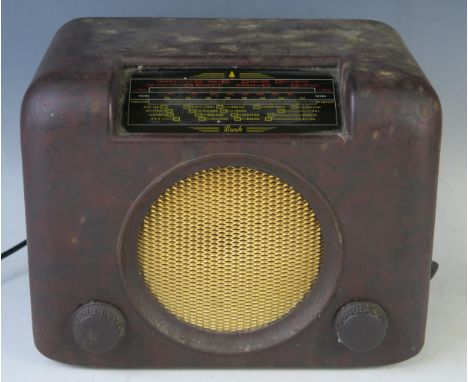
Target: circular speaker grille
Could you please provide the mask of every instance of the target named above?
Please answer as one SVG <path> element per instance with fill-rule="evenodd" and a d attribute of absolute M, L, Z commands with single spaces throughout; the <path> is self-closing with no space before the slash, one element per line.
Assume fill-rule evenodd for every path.
<path fill-rule="evenodd" d="M 182 321 L 203 329 L 219 332 L 234 332 L 256 330 L 283 317 L 301 302 L 313 286 L 318 276 L 323 253 L 320 225 L 307 201 L 290 186 L 275 176 L 245 167 L 218 167 L 197 172 L 173 185 L 153 203 L 144 220 L 138 237 L 137 250 L 140 271 L 149 289 L 162 306 Z"/>

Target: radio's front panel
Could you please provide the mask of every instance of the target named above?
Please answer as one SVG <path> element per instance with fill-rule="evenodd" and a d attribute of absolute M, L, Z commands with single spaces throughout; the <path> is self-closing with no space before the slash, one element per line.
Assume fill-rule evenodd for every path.
<path fill-rule="evenodd" d="M 403 360 L 417 353 L 423 344 L 428 292 L 441 110 L 431 87 L 415 68 L 402 67 L 391 71 L 379 58 L 352 56 L 355 48 L 336 31 L 336 24 L 323 21 L 304 30 L 329 28 L 331 51 L 298 55 L 216 55 L 218 49 L 187 57 L 138 51 L 133 56 L 121 45 L 96 71 L 78 78 L 39 76 L 28 91 L 23 108 L 23 143 L 34 336 L 38 349 L 51 358 L 75 364 L 121 367 L 339 367 L 377 365 Z M 371 43 L 377 34 L 394 44 L 394 33 L 379 24 L 342 22 Z M 133 25 L 144 37 L 146 28 L 167 29 L 171 22 L 143 20 Z M 66 36 L 105 25 L 85 19 L 71 25 Z M 126 31 L 128 21 L 114 21 L 116 30 Z M 406 58 L 406 49 L 398 44 L 391 49 Z M 269 23 L 255 22 L 271 34 Z M 284 29 L 295 30 L 294 23 L 285 22 Z M 207 25 L 197 24 L 196 30 L 204 31 Z M 110 40 L 110 47 L 126 40 Z M 246 27 L 240 20 L 232 29 Z"/>

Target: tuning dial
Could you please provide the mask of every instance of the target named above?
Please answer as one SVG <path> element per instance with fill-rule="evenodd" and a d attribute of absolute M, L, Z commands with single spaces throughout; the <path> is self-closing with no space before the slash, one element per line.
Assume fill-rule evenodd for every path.
<path fill-rule="evenodd" d="M 126 322 L 124 317 L 120 311 L 115 307 L 109 304 L 100 302 L 90 302 L 81 306 L 74 312 L 71 322 L 72 330 L 75 341 L 82 349 L 90 353 L 104 353 L 109 351 L 114 348 L 125 335 L 126 331 Z"/>
<path fill-rule="evenodd" d="M 387 314 L 382 307 L 375 303 L 367 301 L 356 301 L 343 306 L 338 313 L 335 319 L 335 328 L 338 339 L 338 341 L 344 345 L 349 349 L 356 352 L 366 352 L 376 349 L 382 342 L 386 335 L 388 324 L 388 318 Z"/>

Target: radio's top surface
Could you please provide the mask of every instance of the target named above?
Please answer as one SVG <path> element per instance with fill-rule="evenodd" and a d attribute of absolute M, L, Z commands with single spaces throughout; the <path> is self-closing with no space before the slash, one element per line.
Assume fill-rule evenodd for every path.
<path fill-rule="evenodd" d="M 311 58 L 314 65 L 324 65 L 349 63 L 364 78 L 378 76 L 391 80 L 392 74 L 422 77 L 421 71 L 397 33 L 389 26 L 381 22 L 362 20 L 330 20 L 228 19 L 121 18 L 83 18 L 70 21 L 58 31 L 38 72 L 38 76 L 53 72 L 68 75 L 80 76 L 84 73 L 96 77 L 115 65 L 136 64 L 151 65 L 156 58 L 164 65 L 182 65 L 193 66 L 187 57 L 209 60 L 210 65 L 216 64 L 216 57 L 232 58 L 220 64 L 253 66 L 257 58 L 267 57 Z M 273 67 L 277 67 L 279 63 L 273 59 L 268 62 Z"/>

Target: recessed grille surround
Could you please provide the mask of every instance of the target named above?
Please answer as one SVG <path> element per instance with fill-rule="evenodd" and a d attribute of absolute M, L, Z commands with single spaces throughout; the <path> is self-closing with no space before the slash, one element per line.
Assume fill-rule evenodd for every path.
<path fill-rule="evenodd" d="M 304 299 L 318 278 L 323 252 L 320 224 L 313 210 L 303 196 L 278 177 L 251 168 L 228 166 L 199 171 L 173 184 L 152 204 L 142 223 L 137 243 L 137 251 L 139 270 L 148 288 L 159 303 L 167 310 L 183 322 L 210 331 L 230 333 L 257 330 L 282 318 Z"/>

